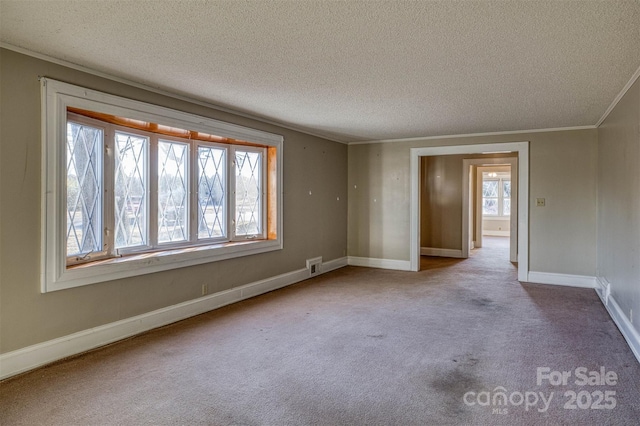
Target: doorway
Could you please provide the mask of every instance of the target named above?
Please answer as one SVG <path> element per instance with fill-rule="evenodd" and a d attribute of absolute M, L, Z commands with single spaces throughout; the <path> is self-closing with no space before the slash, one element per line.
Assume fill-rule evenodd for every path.
<path fill-rule="evenodd" d="M 519 212 L 515 229 L 518 233 L 517 245 L 518 280 L 527 282 L 528 268 L 528 194 L 529 142 L 511 142 L 509 143 L 459 145 L 432 147 L 411 148 L 410 153 L 410 232 L 410 269 L 417 272 L 420 268 L 420 157 L 459 154 L 492 154 L 510 152 L 518 153 L 517 189 L 519 194 L 517 204 Z M 467 236 L 469 228 L 468 206 L 463 212 L 467 211 L 467 216 L 463 220 L 462 226 L 467 229 Z M 468 245 L 463 244 L 463 249 Z M 469 175 L 466 172 L 467 180 Z"/>
<path fill-rule="evenodd" d="M 462 229 L 463 247 L 463 257 L 468 257 L 471 247 L 481 248 L 483 241 L 482 229 L 486 227 L 482 205 L 483 201 L 482 186 L 484 172 L 495 173 L 498 183 L 497 187 L 495 213 L 488 221 L 492 221 L 490 227 L 499 227 L 501 222 L 503 227 L 509 229 L 509 261 L 518 263 L 518 225 L 520 178 L 518 168 L 518 157 L 493 157 L 467 159 L 463 160 L 463 225 Z M 509 176 L 509 212 L 506 216 L 504 194 L 499 193 L 506 188 L 501 183 L 500 177 L 508 170 Z"/>

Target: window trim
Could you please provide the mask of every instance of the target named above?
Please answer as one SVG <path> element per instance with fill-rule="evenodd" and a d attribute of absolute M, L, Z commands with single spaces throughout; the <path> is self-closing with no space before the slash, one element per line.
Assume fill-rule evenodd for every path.
<path fill-rule="evenodd" d="M 42 197 L 41 222 L 42 247 L 41 262 L 41 292 L 47 292 L 200 264 L 283 249 L 283 137 L 278 135 L 109 94 L 42 77 L 41 81 L 42 117 Z M 66 265 L 66 129 L 68 107 L 77 108 L 206 133 L 265 146 L 265 156 L 275 157 L 269 165 L 268 177 L 275 180 L 275 199 L 263 200 L 266 206 L 265 215 L 273 215 L 267 219 L 275 228 L 263 229 L 268 239 L 256 241 L 226 242 L 192 246 L 185 248 L 168 248 L 162 251 L 100 261 L 70 267 Z M 265 187 L 273 188 L 273 182 L 264 182 Z M 262 223 L 268 224 L 265 216 Z"/>

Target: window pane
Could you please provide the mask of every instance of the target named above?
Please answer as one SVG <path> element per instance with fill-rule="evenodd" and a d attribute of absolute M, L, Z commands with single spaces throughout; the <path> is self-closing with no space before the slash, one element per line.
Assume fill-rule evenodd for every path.
<path fill-rule="evenodd" d="M 237 151 L 235 156 L 236 162 L 236 227 L 235 231 L 236 235 L 253 235 L 262 233 L 262 213 L 261 209 L 262 201 L 262 154 L 257 152 Z"/>
<path fill-rule="evenodd" d="M 510 198 L 511 192 L 511 181 L 509 180 L 504 180 L 503 183 L 503 197 L 508 198 Z"/>
<path fill-rule="evenodd" d="M 512 200 L 504 198 L 506 199 L 503 200 L 503 215 L 508 216 L 510 215 L 510 201 Z"/>
<path fill-rule="evenodd" d="M 487 180 L 483 181 L 483 197 L 498 197 L 498 181 L 490 181 Z"/>
<path fill-rule="evenodd" d="M 188 145 L 181 143 L 176 143 L 165 141 L 158 141 L 158 243 L 181 241 L 186 241 L 188 237 L 187 201 L 188 185 L 187 171 L 188 157 Z"/>
<path fill-rule="evenodd" d="M 85 254 L 102 251 L 102 231 L 103 227 L 102 202 L 102 171 L 103 131 L 86 125 L 68 122 L 67 127 L 66 172 L 67 208 L 67 256 Z"/>
<path fill-rule="evenodd" d="M 485 199 L 487 198 L 483 199 L 483 214 L 486 215 L 498 215 L 498 200 L 496 199 Z"/>
<path fill-rule="evenodd" d="M 116 133 L 115 162 L 115 243 L 115 248 L 133 247 L 147 244 L 148 214 L 147 210 L 148 202 L 147 161 L 148 138 L 121 133 Z"/>
<path fill-rule="evenodd" d="M 226 149 L 198 146 L 198 239 L 226 237 L 226 199 L 225 192 L 226 184 L 225 180 L 226 172 Z"/>

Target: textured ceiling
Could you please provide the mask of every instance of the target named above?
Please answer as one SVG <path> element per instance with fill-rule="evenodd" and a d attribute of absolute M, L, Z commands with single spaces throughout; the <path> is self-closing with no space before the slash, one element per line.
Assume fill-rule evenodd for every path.
<path fill-rule="evenodd" d="M 640 65 L 640 0 L 623 2 L 529 1 L 440 2 L 304 1 L 291 2 L 269 1 L 100 1 L 0 1 L 0 36 L 3 43 L 119 77 L 343 141 L 374 140 L 503 131 L 595 125 Z"/>

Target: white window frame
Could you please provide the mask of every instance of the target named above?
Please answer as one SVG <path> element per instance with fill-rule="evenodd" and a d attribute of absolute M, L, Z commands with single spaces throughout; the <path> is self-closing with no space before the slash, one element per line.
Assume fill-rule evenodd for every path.
<path fill-rule="evenodd" d="M 113 197 L 106 193 L 106 189 L 104 186 L 104 182 L 112 179 L 112 168 L 108 166 L 109 162 L 105 160 L 107 153 L 103 145 L 100 160 L 100 166 L 102 185 L 101 189 L 102 193 L 101 198 L 102 211 L 113 212 Z M 67 257 L 67 265 L 71 265 L 83 263 L 85 259 L 90 257 L 96 259 L 107 258 L 111 254 L 105 247 L 105 241 L 113 236 L 107 236 L 103 226 L 102 233 L 103 250 L 99 251 L 91 252 L 90 255 L 80 255 L 74 259 L 72 256 Z M 84 117 L 72 115 L 71 119 L 66 120 L 81 125 L 87 125 L 93 128 L 99 128 L 102 132 L 103 138 L 103 142 L 109 138 L 107 126 L 102 122 Z M 65 173 L 66 171 L 66 149 L 65 151 Z M 111 219 L 103 217 L 103 221 Z M 64 196 L 66 198 L 66 189 Z M 66 246 L 65 251 L 66 254 Z"/>
<path fill-rule="evenodd" d="M 153 185 L 159 185 L 159 170 L 151 170 L 152 176 L 158 176 L 158 179 L 153 179 L 151 186 L 151 191 L 152 197 L 155 193 L 156 198 L 152 201 L 155 205 L 150 214 L 151 219 L 150 229 L 155 229 L 155 240 L 150 242 L 160 249 L 169 249 L 173 247 L 180 247 L 189 244 L 193 245 L 192 239 L 193 217 L 192 200 L 191 200 L 194 188 L 192 179 L 195 172 L 192 168 L 193 163 L 192 160 L 193 154 L 192 152 L 196 145 L 187 142 L 179 138 L 162 135 L 157 135 L 157 140 L 152 145 L 151 158 L 156 158 L 151 162 L 153 167 L 159 167 L 159 163 L 158 159 L 159 153 L 159 146 L 161 142 L 166 142 L 186 145 L 187 152 L 185 172 L 185 178 L 187 186 L 186 193 L 186 237 L 186 241 L 166 242 L 159 242 L 158 221 L 159 201 L 156 196 L 160 193 Z M 197 201 L 197 192 L 195 198 Z"/>
<path fill-rule="evenodd" d="M 220 237 L 204 238 L 201 239 L 198 235 L 199 217 L 199 210 L 197 202 L 198 196 L 193 198 L 191 208 L 192 214 L 196 215 L 193 229 L 191 230 L 193 238 L 198 241 L 226 242 L 231 240 L 229 232 L 229 225 L 231 216 L 229 199 L 231 188 L 230 176 L 233 170 L 229 167 L 231 152 L 232 151 L 228 145 L 203 141 L 197 141 L 192 152 L 193 160 L 192 164 L 196 165 L 192 175 L 192 191 L 199 192 L 198 179 L 199 175 L 198 148 L 203 147 L 225 150 L 225 164 L 227 165 L 224 176 L 227 192 L 225 195 L 226 200 L 224 212 L 225 218 L 225 228 L 226 234 Z"/>
<path fill-rule="evenodd" d="M 109 228 L 107 234 L 110 240 L 111 255 L 119 256 L 121 255 L 146 252 L 152 249 L 151 231 L 154 220 L 151 207 L 153 202 L 154 184 L 151 179 L 152 173 L 152 164 L 156 164 L 152 159 L 155 154 L 151 147 L 151 140 L 154 135 L 150 133 L 142 131 L 133 131 L 126 129 L 118 129 L 111 125 L 105 124 L 107 131 L 105 134 L 105 146 L 109 156 L 115 158 L 116 149 L 115 134 L 118 133 L 136 137 L 147 138 L 146 157 L 145 155 L 146 169 L 145 176 L 148 195 L 145 200 L 145 210 L 148 214 L 146 232 L 146 244 L 137 246 L 125 247 L 117 249 L 115 246 L 115 228 Z M 110 216 L 115 215 L 115 196 L 114 185 L 105 184 L 105 192 L 111 204 L 111 208 L 106 213 Z M 115 175 L 115 161 L 107 165 L 112 171 L 110 178 L 113 182 Z M 103 224 L 106 230 L 106 224 Z"/>
<path fill-rule="evenodd" d="M 266 233 L 267 221 L 266 213 L 267 205 L 266 185 L 267 155 L 266 149 L 262 148 L 252 147 L 233 147 L 229 153 L 233 165 L 233 169 L 229 175 L 230 180 L 228 186 L 232 192 L 231 196 L 235 199 L 237 186 L 236 177 L 236 169 L 237 165 L 235 159 L 236 151 L 253 152 L 261 154 L 261 181 L 262 185 L 261 190 L 261 210 L 263 213 L 261 217 L 261 234 L 262 236 Z M 236 203 L 229 203 L 229 214 L 228 218 L 231 222 L 231 233 L 230 237 L 231 241 L 244 241 L 261 237 L 260 235 L 244 235 L 246 234 L 237 235 L 235 223 L 237 218 Z"/>
<path fill-rule="evenodd" d="M 504 196 L 504 190 L 503 186 L 505 181 L 511 181 L 511 177 L 503 177 L 499 176 L 490 178 L 484 178 L 484 174 L 488 172 L 483 172 L 483 183 L 486 181 L 498 181 L 498 197 L 482 197 L 483 202 L 482 204 L 484 207 L 484 199 L 487 198 L 496 199 L 498 202 L 498 215 L 490 215 L 482 212 L 483 218 L 487 220 L 508 220 L 511 216 L 504 214 L 503 206 L 505 197 Z M 512 199 L 509 196 L 508 199 Z"/>
<path fill-rule="evenodd" d="M 132 100 L 42 77 L 41 82 L 42 108 L 42 218 L 41 292 L 48 292 L 205 263 L 283 249 L 283 137 L 278 135 L 142 102 Z M 139 256 L 134 255 L 71 267 L 67 267 L 66 248 L 66 146 L 67 110 L 71 107 L 176 127 L 243 141 L 275 149 L 276 203 L 275 238 L 236 242 L 222 241 L 180 248 L 169 247 L 165 250 Z M 262 220 L 267 221 L 267 212 L 265 207 Z M 171 141 L 171 137 L 162 136 L 158 138 Z M 266 221 L 262 227 L 266 236 Z M 106 194 L 103 200 L 108 201 L 110 195 Z M 266 180 L 263 183 L 263 190 L 267 187 Z M 267 168 L 263 165 L 266 179 Z M 190 205 L 192 215 L 195 207 Z M 267 199 L 263 191 L 263 202 Z M 227 210 L 227 221 L 231 218 Z M 196 154 L 192 148 L 191 156 Z M 264 161 L 267 156 L 265 147 Z"/>

